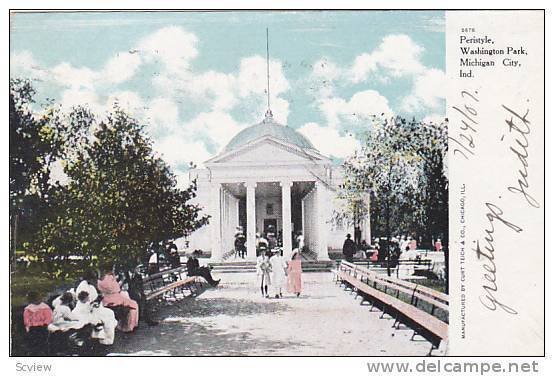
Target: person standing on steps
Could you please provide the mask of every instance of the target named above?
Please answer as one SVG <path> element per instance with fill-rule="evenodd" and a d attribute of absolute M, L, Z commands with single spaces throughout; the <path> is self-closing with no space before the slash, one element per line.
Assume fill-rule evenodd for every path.
<path fill-rule="evenodd" d="M 234 247 L 235 249 L 235 259 L 237 256 L 243 259 L 245 258 L 246 253 L 246 249 L 245 244 L 246 240 L 244 234 L 241 232 L 237 231 L 235 235 Z"/>

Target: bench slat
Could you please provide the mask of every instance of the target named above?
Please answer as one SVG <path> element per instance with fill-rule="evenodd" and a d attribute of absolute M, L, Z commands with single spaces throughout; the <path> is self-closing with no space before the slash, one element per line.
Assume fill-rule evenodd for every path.
<path fill-rule="evenodd" d="M 442 293 L 427 287 L 421 285 L 387 276 L 374 273 L 375 277 L 380 280 L 385 281 L 390 284 L 397 285 L 402 287 L 406 289 L 414 290 L 415 288 L 416 293 L 415 293 L 418 298 L 438 307 L 444 310 L 448 311 L 448 295 Z M 360 266 L 357 271 L 360 272 Z M 367 270 L 363 272 L 372 272 Z"/>
<path fill-rule="evenodd" d="M 181 267 L 171 269 L 167 269 L 143 278 L 144 283 L 152 281 L 158 279 L 162 278 L 167 275 L 177 273 L 182 273 L 187 271 L 187 267 L 185 266 L 179 266 Z"/>
<path fill-rule="evenodd" d="M 189 284 L 197 282 L 195 277 L 188 277 L 188 278 L 181 280 L 176 281 L 150 294 L 145 299 L 150 300 L 167 292 L 179 287 L 188 285 Z"/>

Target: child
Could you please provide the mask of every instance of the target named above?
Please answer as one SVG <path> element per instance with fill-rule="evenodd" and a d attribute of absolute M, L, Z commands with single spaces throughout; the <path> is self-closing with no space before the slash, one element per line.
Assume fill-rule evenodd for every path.
<path fill-rule="evenodd" d="M 102 303 L 98 300 L 92 303 L 92 321 L 95 325 L 94 329 L 92 333 L 92 337 L 98 340 L 101 345 L 112 345 L 115 338 L 115 330 L 118 324 L 114 313 L 111 309 L 104 307 Z"/>
<path fill-rule="evenodd" d="M 73 304 L 74 298 L 72 292 L 66 292 L 60 296 L 58 304 L 54 304 L 53 321 L 52 319 L 54 325 L 76 320 L 74 316 L 71 311 L 71 307 Z"/>
<path fill-rule="evenodd" d="M 257 266 L 256 264 L 258 278 L 261 279 L 261 291 L 262 295 L 269 299 L 268 287 L 271 283 L 270 277 L 271 269 L 271 265 L 269 261 L 269 257 L 271 256 L 271 251 L 267 250 L 267 251 L 260 250 L 260 255 L 257 259 Z"/>
<path fill-rule="evenodd" d="M 45 350 L 47 347 L 48 332 L 47 327 L 52 321 L 53 314 L 51 309 L 48 305 L 41 301 L 38 295 L 35 291 L 30 291 L 28 295 L 29 304 L 24 308 L 23 319 L 26 332 L 26 342 L 32 355 L 45 355 Z"/>
<path fill-rule="evenodd" d="M 81 291 L 86 291 L 88 294 L 89 302 L 95 301 L 97 299 L 98 295 L 97 291 L 94 285 L 97 281 L 97 273 L 91 270 L 84 274 L 83 280 L 79 284 L 76 289 L 75 294 L 78 296 Z"/>
<path fill-rule="evenodd" d="M 68 291 L 63 294 L 54 300 L 53 305 L 54 306 L 53 321 L 48 327 L 50 334 L 50 347 L 54 354 L 62 354 L 69 349 L 69 336 L 87 325 L 87 322 L 79 321 L 77 316 L 73 314 L 71 308 L 74 302 L 74 297 L 73 293 Z"/>
<path fill-rule="evenodd" d="M 79 292 L 77 298 L 78 300 L 76 305 L 72 312 L 73 317 L 77 320 L 86 322 L 90 324 L 92 317 L 92 307 L 90 303 L 89 293 L 83 290 Z"/>

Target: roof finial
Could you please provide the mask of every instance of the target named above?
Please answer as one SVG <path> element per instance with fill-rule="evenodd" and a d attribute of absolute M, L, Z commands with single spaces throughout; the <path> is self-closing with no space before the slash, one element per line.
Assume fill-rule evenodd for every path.
<path fill-rule="evenodd" d="M 270 107 L 270 80 L 269 59 L 269 36 L 268 29 L 266 26 L 266 57 L 267 79 L 267 110 L 265 116 L 266 120 L 272 120 L 273 115 L 271 110 Z"/>

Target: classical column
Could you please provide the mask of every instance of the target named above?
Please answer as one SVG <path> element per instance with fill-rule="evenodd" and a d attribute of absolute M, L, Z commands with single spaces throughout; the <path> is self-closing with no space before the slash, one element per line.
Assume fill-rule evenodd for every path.
<path fill-rule="evenodd" d="M 328 224 L 330 213 L 330 207 L 331 203 L 327 188 L 324 183 L 318 180 L 315 185 L 316 187 L 316 204 L 317 222 L 316 220 L 318 234 L 317 241 L 317 248 L 318 260 L 329 260 L 328 251 L 328 230 L 329 232 Z"/>
<path fill-rule="evenodd" d="M 292 251 L 292 238 L 291 233 L 292 229 L 291 220 L 291 187 L 293 183 L 290 181 L 281 181 L 280 183 L 282 191 L 282 228 L 283 250 L 286 253 Z"/>
<path fill-rule="evenodd" d="M 246 182 L 246 201 L 247 223 L 247 259 L 256 259 L 256 207 L 255 198 L 256 182 Z"/>
<path fill-rule="evenodd" d="M 211 250 L 211 260 L 218 261 L 222 258 L 221 247 L 221 184 L 219 183 L 212 182 L 211 193 L 211 209 L 212 207 L 210 222 L 210 226 L 212 227 Z"/>

